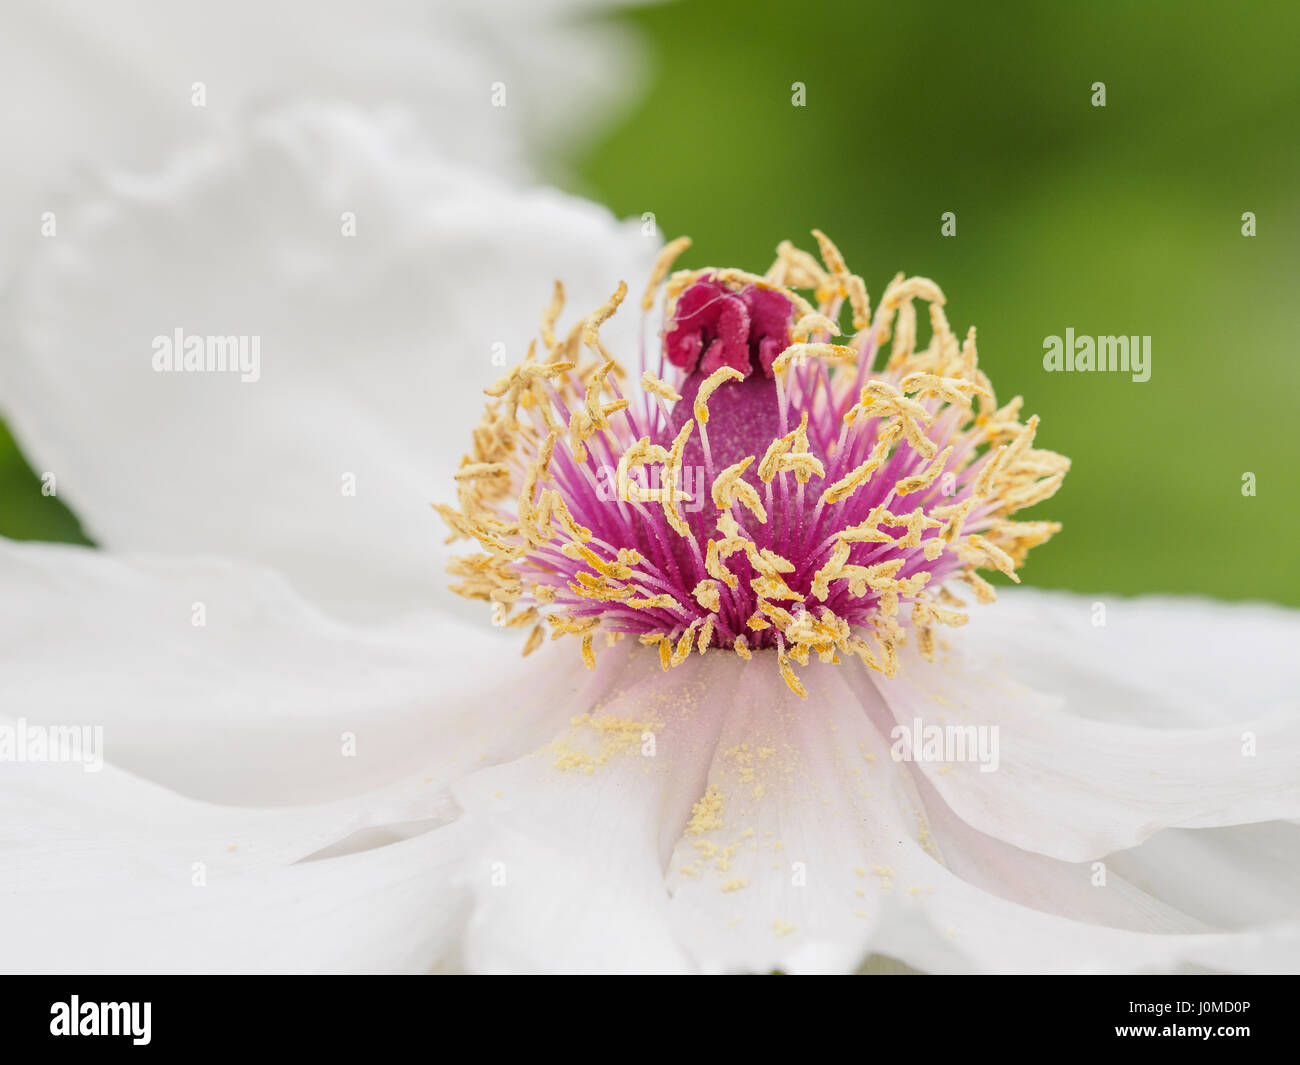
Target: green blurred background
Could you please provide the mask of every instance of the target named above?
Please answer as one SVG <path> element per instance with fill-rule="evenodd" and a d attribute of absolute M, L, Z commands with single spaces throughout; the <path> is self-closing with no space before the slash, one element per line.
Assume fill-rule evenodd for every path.
<path fill-rule="evenodd" d="M 629 216 L 652 212 L 666 237 L 689 233 L 696 244 L 682 263 L 766 268 L 780 239 L 810 245 L 814 225 L 833 236 L 876 300 L 896 270 L 927 275 L 943 286 L 955 330 L 978 325 L 981 361 L 1004 400 L 1019 392 L 1043 421 L 1038 442 L 1075 460 L 1062 492 L 1031 515 L 1063 520 L 1065 532 L 1030 556 L 1025 583 L 1103 593 L 1179 592 L 1300 604 L 1300 555 L 1297 551 L 1300 365 L 1293 353 L 1300 303 L 1296 282 L 1300 256 L 1300 4 L 873 4 L 838 0 L 800 7 L 726 0 L 648 7 L 616 16 L 641 31 L 652 53 L 652 85 L 634 112 L 564 172 L 566 185 Z M 1152 335 L 1152 379 L 1135 384 L 1124 374 L 1048 374 L 1042 368 L 1043 338 L 1071 327 L 1080 335 Z M 77 539 L 77 523 L 56 501 L 42 497 L 35 477 L 0 431 L 0 533 L 24 538 Z M 956 213 L 957 236 L 941 236 L 941 214 Z M 1092 107 L 1093 82 L 1105 82 L 1106 107 Z M 1242 496 L 1242 474 L 1257 475 L 1257 496 Z M 1242 236 L 1242 213 L 1257 217 L 1257 236 Z M 806 85 L 806 107 L 791 106 L 794 82 Z"/>

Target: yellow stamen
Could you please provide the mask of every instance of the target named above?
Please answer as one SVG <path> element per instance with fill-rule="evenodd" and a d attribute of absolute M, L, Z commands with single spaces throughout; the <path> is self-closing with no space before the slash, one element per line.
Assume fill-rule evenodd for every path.
<path fill-rule="evenodd" d="M 702 425 L 706 425 L 709 417 L 707 402 L 714 392 L 724 383 L 729 380 L 744 380 L 745 375 L 731 367 L 722 367 L 712 373 L 700 384 L 693 408 L 695 419 Z"/>

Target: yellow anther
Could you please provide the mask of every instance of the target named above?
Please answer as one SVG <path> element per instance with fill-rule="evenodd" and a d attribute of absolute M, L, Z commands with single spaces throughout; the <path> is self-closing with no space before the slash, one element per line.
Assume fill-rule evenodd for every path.
<path fill-rule="evenodd" d="M 664 465 L 663 478 L 660 500 L 666 519 L 672 528 L 682 536 L 689 539 L 693 535 L 689 526 L 681 516 L 676 507 L 677 501 L 687 501 L 691 499 L 690 495 L 677 489 L 686 443 L 695 425 L 689 419 L 679 431 Z"/>
<path fill-rule="evenodd" d="M 796 322 L 790 332 L 796 342 L 804 341 L 814 334 L 840 335 L 840 328 L 834 320 L 820 313 L 814 313 L 803 317 Z"/>
<path fill-rule="evenodd" d="M 701 607 L 712 612 L 717 612 L 721 608 L 720 595 L 720 589 L 717 581 L 710 579 L 699 581 L 693 590 L 693 595 Z"/>
<path fill-rule="evenodd" d="M 620 282 L 616 291 L 611 297 L 587 318 L 583 326 L 582 335 L 584 344 L 593 349 L 598 350 L 598 336 L 600 327 L 615 313 L 625 297 L 627 292 L 627 286 L 625 282 Z"/>
<path fill-rule="evenodd" d="M 920 473 L 897 481 L 895 485 L 895 493 L 900 496 L 908 495 L 926 488 L 938 478 L 945 468 L 954 450 L 954 446 L 950 445 L 935 457 L 927 468 Z"/>
<path fill-rule="evenodd" d="M 693 622 L 681 635 L 673 652 L 670 664 L 675 667 L 683 663 L 690 654 L 692 649 L 695 636 L 695 628 L 697 623 Z"/>
<path fill-rule="evenodd" d="M 806 689 L 792 669 L 786 654 L 782 653 L 778 657 L 779 670 L 788 687 L 798 696 L 802 699 L 807 699 L 808 693 Z"/>
<path fill-rule="evenodd" d="M 681 395 L 663 381 L 647 370 L 643 373 L 641 381 L 643 388 L 648 392 L 658 396 L 670 402 L 677 402 L 681 400 Z"/>
<path fill-rule="evenodd" d="M 554 354 L 557 344 L 554 329 L 565 303 L 565 291 L 562 282 L 555 280 L 551 302 L 543 313 L 541 328 L 543 342 L 550 353 Z"/>
<path fill-rule="evenodd" d="M 750 510 L 760 523 L 767 522 L 767 515 L 756 489 L 743 479 L 743 473 L 753 461 L 753 455 L 723 470 L 715 479 L 712 490 L 713 503 L 720 509 L 726 510 L 737 501 Z"/>
<path fill-rule="evenodd" d="M 667 244 L 659 253 L 652 269 L 651 275 L 641 302 L 642 309 L 648 311 L 653 307 L 657 290 L 671 269 L 672 265 L 681 254 L 692 245 L 690 238 L 683 236 L 675 239 Z"/>
<path fill-rule="evenodd" d="M 705 561 L 706 571 L 713 577 L 721 581 L 733 590 L 738 588 L 738 578 L 722 562 L 722 545 L 719 541 L 711 540 L 707 544 Z"/>
<path fill-rule="evenodd" d="M 818 243 L 823 262 L 826 264 L 827 271 L 834 277 L 841 278 L 847 276 L 849 272 L 845 260 L 836 245 L 820 229 L 813 229 L 812 234 Z"/>
<path fill-rule="evenodd" d="M 711 614 L 705 620 L 699 632 L 697 644 L 697 649 L 699 654 L 703 655 L 707 650 L 710 645 L 714 631 L 714 618 Z"/>
<path fill-rule="evenodd" d="M 857 361 L 857 352 L 853 347 L 824 343 L 795 343 L 786 348 L 772 363 L 773 374 L 781 374 L 793 363 L 798 363 L 810 358 L 819 358 L 832 362 L 852 364 Z"/>
<path fill-rule="evenodd" d="M 732 367 L 722 367 L 712 373 L 700 384 L 693 408 L 693 412 L 696 419 L 701 425 L 707 425 L 709 414 L 707 404 L 714 392 L 724 383 L 729 380 L 744 380 L 745 375 Z"/>

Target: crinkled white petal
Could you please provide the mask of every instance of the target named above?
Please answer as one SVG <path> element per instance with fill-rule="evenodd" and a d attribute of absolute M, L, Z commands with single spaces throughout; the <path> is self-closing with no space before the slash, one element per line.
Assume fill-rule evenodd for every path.
<path fill-rule="evenodd" d="M 1300 826 L 1286 821 L 1197 830 L 1170 829 L 1156 835 L 1138 847 L 1106 858 L 1107 871 L 1125 878 L 1211 928 L 1236 929 L 1294 923 L 1300 914 Z"/>
<path fill-rule="evenodd" d="M 0 747 L 0 892 L 9 902 L 0 916 L 3 964 L 8 971 L 416 971 L 457 964 L 466 900 L 456 883 L 465 865 L 464 831 L 446 784 L 469 770 L 532 750 L 560 727 L 556 711 L 569 677 L 521 673 L 517 641 L 427 611 L 379 628 L 340 624 L 299 601 L 283 581 L 265 571 L 213 560 L 122 559 L 88 549 L 0 542 L 0 590 L 13 609 L 0 618 L 0 688 L 6 696 Z"/>
<path fill-rule="evenodd" d="M 871 674 L 855 661 L 800 669 L 811 698 L 801 702 L 780 682 L 771 654 L 746 663 L 717 650 L 664 674 L 655 653 L 629 641 L 601 652 L 594 676 L 563 648 L 546 648 L 516 680 L 520 713 L 510 722 L 496 715 L 501 695 L 485 691 L 475 708 L 508 742 L 445 788 L 445 774 L 464 773 L 467 752 L 369 791 L 315 806 L 238 810 L 196 802 L 109 768 L 95 775 L 67 765 L 27 765 L 5 775 L 2 830 L 10 841 L 0 875 L 21 901 L 0 924 L 19 970 L 399 970 L 450 967 L 492 972 L 730 971 L 849 972 L 888 963 L 933 972 L 1293 971 L 1300 963 L 1293 824 L 1164 834 L 1096 864 L 1033 853 L 969 824 L 925 767 L 894 761 L 888 732 L 895 718 Z M 1234 870 L 1222 881 L 1243 897 L 1237 912 L 1203 884 Z M 89 574 L 75 566 L 60 567 L 74 587 Z M 194 862 L 202 862 L 207 886 L 196 886 Z M 340 921 L 349 934 L 330 938 L 329 927 Z M 300 616 L 267 606 L 297 626 Z"/>
<path fill-rule="evenodd" d="M 918 736 L 918 729 L 997 729 L 997 771 L 987 772 L 975 761 L 922 760 L 917 763 L 943 799 L 968 824 L 1025 849 L 1069 861 L 1087 860 L 1135 845 L 1164 827 L 1211 827 L 1300 817 L 1300 718 L 1281 668 L 1267 667 L 1268 685 L 1255 678 L 1250 703 L 1243 703 L 1217 684 L 1196 692 L 1180 681 L 1171 648 L 1180 644 L 1189 659 L 1197 652 L 1185 641 L 1198 632 L 1215 655 L 1215 634 L 1232 626 L 1233 609 L 1196 601 L 1182 603 L 1179 627 L 1166 624 L 1176 615 L 1169 603 L 1124 602 L 1113 609 L 1147 615 L 1146 622 L 1128 621 L 1129 634 L 1163 650 L 1146 656 L 1107 652 L 1116 645 L 1088 623 L 1089 600 L 1069 601 L 1042 595 L 1018 601 L 1008 617 L 997 616 L 1000 604 L 978 610 L 970 626 L 952 634 L 932 664 L 908 648 L 898 677 L 875 682 L 899 726 Z M 1243 614 L 1266 661 L 1282 661 L 1284 641 L 1300 630 L 1293 615 L 1259 610 Z M 1229 676 L 1247 664 L 1239 641 L 1216 661 Z M 1149 701 L 1162 701 L 1159 728 L 1129 723 L 1123 707 L 1134 707 L 1133 720 L 1152 720 Z M 1209 709 L 1222 698 L 1232 711 Z"/>
<path fill-rule="evenodd" d="M 1181 728 L 1234 722 L 1297 706 L 1295 690 L 1296 670 L 1289 651 L 1300 638 L 1300 612 L 1265 603 L 1228 603 L 1191 597 L 1082 595 L 1019 587 L 999 590 L 995 607 L 973 607 L 969 624 L 944 635 L 968 653 L 997 666 L 1031 688 L 1065 692 L 1073 715 L 1121 724 Z"/>
<path fill-rule="evenodd" d="M 109 766 L 91 775 L 72 765 L 7 765 L 0 777 L 0 886 L 7 903 L 0 911 L 0 936 L 5 944 L 1 965 L 6 972 L 290 972 L 423 971 L 454 962 L 465 908 L 449 874 L 465 856 L 457 825 L 353 853 L 304 861 L 314 853 L 369 826 L 399 825 L 410 819 L 447 820 L 445 792 L 417 778 L 363 797 L 313 806 L 273 808 L 221 807 L 180 797 Z"/>
<path fill-rule="evenodd" d="M 517 180 L 590 134 L 635 95 L 643 82 L 640 50 L 631 35 L 599 18 L 600 3 L 422 3 L 417 0 L 374 0 L 359 18 L 355 4 L 324 0 L 305 8 L 294 0 L 234 0 L 218 5 L 151 0 L 109 6 L 90 0 L 16 0 L 6 6 L 5 31 L 0 40 L 0 130 L 12 160 L 0 178 L 0 281 L 27 250 L 41 241 L 42 212 L 54 212 L 60 237 L 69 234 L 63 191 L 88 167 L 155 167 L 177 146 L 201 138 L 256 104 L 294 99 L 348 102 L 368 107 L 400 102 L 427 136 L 456 157 Z"/>
<path fill-rule="evenodd" d="M 704 972 L 854 972 L 875 954 L 927 971 L 1046 972 L 1186 971 L 1217 968 L 1280 972 L 1299 963 L 1296 913 L 1277 902 L 1294 884 L 1294 873 L 1281 858 L 1249 864 L 1274 908 L 1255 907 L 1260 921 L 1222 922 L 1200 908 L 1186 913 L 1177 894 L 1151 884 L 1136 850 L 1103 869 L 1022 850 L 964 824 L 919 771 L 891 757 L 890 714 L 868 674 L 858 664 L 813 665 L 800 672 L 812 695 L 802 703 L 781 684 L 769 655 L 745 665 L 729 654 L 712 654 L 661 675 L 653 652 L 623 647 L 603 653 L 602 672 L 570 706 L 609 720 L 597 727 L 581 713 L 553 745 L 530 757 L 472 775 L 452 788 L 474 842 L 467 887 L 474 900 L 463 960 L 473 969 L 492 971 L 670 971 L 684 963 Z M 1195 877 L 1224 861 L 1222 853 L 1213 861 L 1180 863 L 1178 876 Z M 637 738 L 654 734 L 657 755 L 647 759 Z M 645 883 L 662 869 L 667 901 Z M 667 934 L 681 955 L 665 954 Z"/>
<path fill-rule="evenodd" d="M 1190 925 L 1152 905 L 1145 912 L 1116 886 L 1105 907 L 1085 897 L 1087 868 L 1078 871 L 1079 885 L 1069 884 L 1065 866 L 993 842 L 1003 853 L 976 850 L 974 879 L 952 868 L 944 846 L 973 840 L 970 829 L 932 824 L 932 815 L 947 813 L 914 786 L 909 772 L 890 758 L 889 743 L 875 723 L 883 709 L 869 684 L 859 684 L 860 665 L 810 666 L 801 676 L 811 695 L 806 703 L 770 683 L 770 661 L 742 676 L 713 761 L 702 816 L 686 829 L 669 870 L 676 935 L 705 972 L 849 972 L 875 952 L 936 971 L 1013 971 L 1025 968 L 1079 970 L 1129 967 L 1130 943 L 1118 935 L 1084 950 L 1090 924 L 1123 923 L 1143 931 Z M 1012 932 L 1016 922 L 1038 923 L 1054 937 L 1055 947 Z M 985 908 L 1004 922 L 1000 939 L 983 937 L 978 917 Z M 970 928 L 978 933 L 974 946 L 960 942 Z M 1073 920 L 1060 920 L 1059 913 L 1074 908 Z"/>
<path fill-rule="evenodd" d="M 921 970 L 941 972 L 1112 972 L 1228 968 L 1273 971 L 1297 966 L 1297 914 L 1231 932 L 1181 911 L 1169 900 L 1111 869 L 1104 887 L 1094 885 L 1094 866 L 1060 862 L 989 839 L 957 820 L 925 782 L 913 786 L 910 768 L 892 759 L 889 740 L 876 724 L 885 709 L 855 662 L 837 666 L 813 664 L 800 674 L 810 693 L 807 703 L 747 675 L 727 684 L 729 710 L 710 771 L 706 804 L 677 847 L 668 876 L 677 939 L 705 971 L 852 971 L 871 954 L 886 955 Z M 1277 891 L 1295 878 L 1256 861 L 1255 875 L 1271 876 Z M 1197 876 L 1194 864 L 1181 875 Z"/>
<path fill-rule="evenodd" d="M 946 867 L 965 882 L 999 898 L 1033 909 L 1086 923 L 1139 932 L 1200 932 L 1237 926 L 1207 922 L 1187 912 L 1161 892 L 1152 890 L 1148 878 L 1141 875 L 1126 877 L 1109 855 L 1103 862 L 1067 862 L 1019 848 L 967 825 L 946 805 L 922 773 L 912 773 L 923 799 L 934 841 Z M 1183 864 L 1174 875 L 1199 875 L 1204 866 Z M 1142 847 L 1153 846 L 1164 834 L 1160 834 Z"/>
<path fill-rule="evenodd" d="M 419 769 L 445 783 L 469 768 L 525 753 L 555 730 L 549 719 L 538 718 L 550 693 L 537 677 L 524 685 L 518 632 L 504 633 L 426 611 L 380 628 L 341 624 L 300 601 L 279 577 L 255 568 L 213 560 L 122 559 L 88 549 L 0 541 L 0 596 L 15 608 L 0 614 L 0 688 L 5 694 L 4 713 L 39 725 L 100 727 L 106 761 L 168 787 L 202 799 L 243 804 L 305 802 L 361 793 Z"/>
<path fill-rule="evenodd" d="M 1233 933 L 1168 934 L 1133 932 L 1066 919 L 1016 905 L 977 889 L 942 871 L 936 875 L 934 896 L 910 901 L 892 900 L 882 921 L 874 949 L 923 971 L 935 973 L 1124 973 L 1230 971 L 1271 973 L 1295 971 L 1300 962 L 1300 922 Z"/>
<path fill-rule="evenodd" d="M 297 862 L 368 828 L 451 821 L 455 812 L 438 782 L 411 776 L 360 796 L 307 805 L 268 807 L 212 804 L 182 796 L 109 764 L 91 772 L 76 763 L 27 762 L 5 764 L 0 790 L 6 848 L 0 874 L 8 889 L 36 892 L 87 882 L 137 884 L 153 878 L 190 880 L 192 863 L 201 863 L 212 881 L 264 872 Z M 12 718 L 0 721 L 7 728 L 18 727 Z"/>
<path fill-rule="evenodd" d="M 0 326 L 6 357 L 0 378 L 5 413 L 37 471 L 54 475 L 58 496 L 74 508 L 91 537 L 110 548 L 235 556 L 273 565 L 313 601 L 360 618 L 447 600 L 443 525 L 429 503 L 454 498 L 452 477 L 483 409 L 482 389 L 523 356 L 560 277 L 570 293 L 564 328 L 605 301 L 620 277 L 638 286 L 659 243 L 634 224 L 619 225 L 603 208 L 544 189 L 518 193 L 488 173 L 456 167 L 428 150 L 412 131 L 349 109 L 305 108 L 275 114 L 207 140 L 150 177 L 114 177 L 63 220 L 58 239 L 43 243 L 7 298 Z M 248 337 L 260 346 L 255 372 L 156 372 L 154 356 L 180 329 L 185 337 Z M 635 351 L 636 313 L 610 323 L 609 341 L 624 352 Z M 355 215 L 356 236 L 344 236 L 344 214 Z"/>

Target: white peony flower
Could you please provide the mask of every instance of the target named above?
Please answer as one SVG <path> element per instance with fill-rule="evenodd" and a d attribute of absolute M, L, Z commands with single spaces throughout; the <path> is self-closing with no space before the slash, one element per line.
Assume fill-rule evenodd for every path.
<path fill-rule="evenodd" d="M 523 183 L 557 163 L 637 94 L 645 78 L 641 50 L 632 35 L 600 16 L 607 5 L 596 0 L 495 0 L 487 4 L 468 0 L 369 0 L 363 5 L 337 0 L 318 0 L 307 8 L 295 0 L 136 0 L 129 4 L 81 0 L 15 0 L 7 5 L 0 43 L 0 131 L 13 162 L 0 177 L 0 284 L 33 245 L 69 229 L 62 208 L 104 168 L 158 169 L 179 145 L 196 145 L 242 121 L 251 110 L 304 100 L 401 109 L 433 144 L 454 157 Z"/>
<path fill-rule="evenodd" d="M 665 570 L 653 592 L 718 618 L 708 652 L 698 653 L 703 626 L 666 621 L 594 654 L 593 671 L 565 640 L 521 659 L 517 639 L 446 595 L 434 502 L 451 500 L 454 474 L 524 479 L 542 433 L 517 441 L 505 474 L 461 467 L 482 390 L 523 358 L 556 276 L 568 290 L 560 344 L 616 286 L 650 279 L 659 245 L 595 206 L 448 165 L 409 131 L 336 108 L 296 108 L 223 133 L 150 178 L 114 179 L 22 270 L 4 303 L 0 399 L 18 436 L 106 551 L 0 542 L 0 679 L 7 736 L 55 736 L 53 726 L 102 726 L 104 768 L 10 758 L 0 765 L 0 933 L 12 971 L 853 971 L 882 956 L 925 971 L 1294 970 L 1300 963 L 1300 725 L 1288 656 L 1300 619 L 1281 609 L 1173 599 L 1108 600 L 1102 626 L 1089 599 L 1016 589 L 970 611 L 969 625 L 924 636 L 951 611 L 904 567 L 862 578 L 873 610 L 801 611 L 764 581 L 786 576 L 807 603 L 831 602 L 795 580 L 853 581 L 828 563 L 839 540 L 795 553 L 789 571 L 760 550 L 788 491 L 809 507 L 831 482 L 798 474 L 822 437 L 776 449 L 772 482 L 733 477 L 720 503 L 774 574 L 749 572 L 743 545 L 730 562 L 770 610 L 745 660 L 708 589 L 686 604 Z M 940 566 L 924 546 L 969 489 L 982 467 L 944 464 L 985 445 L 964 422 L 970 399 L 937 351 L 931 372 L 903 340 L 895 373 L 856 420 L 927 432 L 955 449 L 917 488 L 916 545 L 879 516 L 862 540 Z M 260 373 L 155 371 L 153 342 L 174 332 L 260 337 Z M 852 274 L 784 252 L 789 269 L 762 282 L 720 273 L 678 283 L 721 283 L 727 314 L 762 318 L 747 290 L 813 280 L 832 310 Z M 801 314 L 789 329 L 826 348 L 790 371 L 815 420 L 833 395 L 817 358 L 863 359 L 877 328 L 836 343 L 826 322 Z M 672 495 L 635 503 L 629 536 L 657 536 L 719 512 L 706 489 L 707 509 Z M 568 419 L 555 438 L 555 484 L 575 521 L 621 505 L 578 483 Z M 762 384 L 762 335 L 698 328 L 701 374 L 750 352 L 749 378 Z M 638 322 L 625 308 L 584 339 L 637 367 Z M 636 390 L 634 372 L 620 386 L 657 433 L 683 431 L 682 417 Z M 601 449 L 615 401 L 597 385 L 579 441 Z M 989 476 L 985 496 L 990 561 L 1010 487 Z M 727 392 L 715 391 L 708 428 L 719 455 L 728 449 Z M 500 622 L 520 615 L 499 557 L 491 568 Z M 606 583 L 592 613 L 608 632 L 625 598 Z M 972 725 L 974 758 L 926 747 Z M 620 582 L 619 547 L 576 537 Z M 906 337 L 912 289 L 884 299 Z M 692 365 L 676 375 L 650 364 L 668 392 L 690 388 Z M 886 626 L 889 596 L 924 605 Z M 590 562 L 579 548 L 526 558 Z M 356 211 L 356 236 L 339 232 L 340 212 Z M 475 500 L 509 510 L 519 493 Z M 519 418 L 543 417 L 536 393 Z"/>

